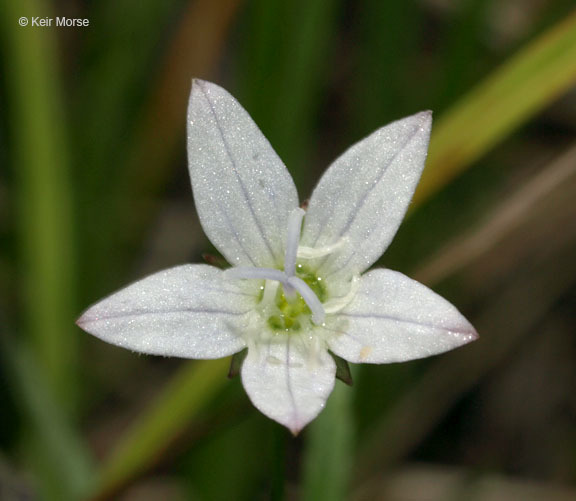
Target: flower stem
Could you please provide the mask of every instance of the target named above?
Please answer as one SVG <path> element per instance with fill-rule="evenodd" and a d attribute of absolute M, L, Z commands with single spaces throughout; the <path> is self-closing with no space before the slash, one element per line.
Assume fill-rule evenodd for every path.
<path fill-rule="evenodd" d="M 353 388 L 337 383 L 324 411 L 320 415 L 309 427 L 303 465 L 302 500 L 307 501 L 343 501 L 348 499 L 353 452 L 354 421 L 352 412 Z"/>
<path fill-rule="evenodd" d="M 274 433 L 274 453 L 273 451 L 274 459 L 272 477 L 272 483 L 270 497 L 271 501 L 282 501 L 285 499 L 286 467 L 286 438 L 287 434 L 285 429 L 279 426 L 275 426 Z"/>

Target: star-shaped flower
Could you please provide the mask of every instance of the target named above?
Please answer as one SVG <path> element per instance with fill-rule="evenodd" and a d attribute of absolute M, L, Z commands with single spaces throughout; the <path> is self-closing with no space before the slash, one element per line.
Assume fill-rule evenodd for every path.
<path fill-rule="evenodd" d="M 231 95 L 215 84 L 197 80 L 193 83 L 188 112 L 188 142 L 189 168 L 197 211 L 208 238 L 232 266 L 224 271 L 206 264 L 184 265 L 156 273 L 100 301 L 86 311 L 77 322 L 84 330 L 110 343 L 143 353 L 199 359 L 221 358 L 249 348 L 241 369 L 242 383 L 256 408 L 296 433 L 320 413 L 335 384 L 336 365 L 332 354 L 354 363 L 385 363 L 406 361 L 441 353 L 477 339 L 476 331 L 454 306 L 421 284 L 386 268 L 363 273 L 385 252 L 400 225 L 424 166 L 431 125 L 431 112 L 423 112 L 389 124 L 351 147 L 330 166 L 313 192 L 307 210 L 300 209 L 296 188 L 285 166 L 245 110 Z"/>

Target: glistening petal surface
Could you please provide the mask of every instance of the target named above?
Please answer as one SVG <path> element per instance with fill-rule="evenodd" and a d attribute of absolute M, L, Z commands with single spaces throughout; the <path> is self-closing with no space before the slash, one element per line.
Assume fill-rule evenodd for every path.
<path fill-rule="evenodd" d="M 333 388 L 335 379 L 335 364 L 331 356 L 324 349 L 313 354 L 308 352 L 296 335 L 280 334 L 266 344 L 250 347 L 242 368 L 242 379 L 244 387 L 252 402 L 261 412 L 288 428 L 295 434 L 318 415 L 324 407 L 325 403 Z"/>
<path fill-rule="evenodd" d="M 160 272 L 136 282 L 90 307 L 77 322 L 84 330 L 110 343 L 143 353 L 201 359 L 220 358 L 237 352 L 244 348 L 245 342 L 241 335 L 241 330 L 244 314 L 253 309 L 257 299 L 257 288 L 254 293 L 243 284 L 223 279 L 221 270 L 207 265 L 184 265 Z"/>
<path fill-rule="evenodd" d="M 282 264 L 284 257 L 287 223 L 290 212 L 298 206 L 298 195 L 292 179 L 281 160 L 245 110 L 227 91 L 212 83 L 194 80 L 188 110 L 188 149 L 189 167 L 196 207 L 204 230 L 211 241 L 232 265 L 274 267 Z"/>
<path fill-rule="evenodd" d="M 318 274 L 325 276 L 336 273 L 358 274 L 365 270 L 381 256 L 393 238 L 404 216 L 424 166 L 426 157 L 431 125 L 431 112 L 422 112 L 392 123 L 376 131 L 350 148 L 329 167 L 312 194 L 303 229 L 302 245 L 310 247 L 325 247 L 344 240 L 340 250 L 318 261 Z"/>
<path fill-rule="evenodd" d="M 335 334 L 329 338 L 330 349 L 339 356 L 353 363 L 385 363 L 398 362 L 421 358 L 447 351 L 472 341 L 478 337 L 473 327 L 452 304 L 423 285 L 395 271 L 380 269 L 376 269 L 363 276 L 357 295 L 351 303 L 341 311 L 333 325 L 326 326 Z"/>

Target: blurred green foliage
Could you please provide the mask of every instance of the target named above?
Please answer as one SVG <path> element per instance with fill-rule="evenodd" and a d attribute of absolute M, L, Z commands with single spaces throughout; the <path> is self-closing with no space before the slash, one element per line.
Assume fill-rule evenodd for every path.
<path fill-rule="evenodd" d="M 520 205 L 509 218 L 502 238 L 435 274 L 433 284 L 483 328 L 481 345 L 429 361 L 381 367 L 355 367 L 355 387 L 338 386 L 322 415 L 297 439 L 250 407 L 238 381 L 225 380 L 227 361 L 181 362 L 142 357 L 96 342 L 74 327 L 74 320 L 86 305 L 141 275 L 187 260 L 195 263 L 209 246 L 195 219 L 185 166 L 185 116 L 190 77 L 208 78 L 224 85 L 244 104 L 286 163 L 304 200 L 326 165 L 347 146 L 387 122 L 422 109 L 433 109 L 439 118 L 432 139 L 430 161 L 412 213 L 383 262 L 406 272 L 442 258 L 444 243 L 470 238 L 503 214 L 502 200 L 515 195 L 521 200 L 536 171 L 553 172 L 550 161 L 575 140 L 576 20 L 572 1 L 446 1 L 236 0 L 56 2 L 0 0 L 0 331 L 2 356 L 0 398 L 0 498 L 23 491 L 44 499 L 128 499 L 145 490 L 150 499 L 321 499 L 376 498 L 381 477 L 410 460 L 453 464 L 478 473 L 488 470 L 546 481 L 576 482 L 573 458 L 576 407 L 568 381 L 574 381 L 576 369 L 568 313 L 574 305 L 576 272 L 569 257 L 576 248 L 573 169 L 560 182 L 537 182 L 539 211 Z M 514 378 L 534 378 L 555 367 L 559 376 L 546 380 L 555 388 L 556 400 L 539 395 L 521 418 L 504 402 L 519 392 Z M 17 24 L 21 16 L 80 17 L 91 20 L 88 28 L 39 28 Z M 543 328 L 562 349 L 535 344 L 538 330 Z M 554 436 L 541 436 L 536 432 L 545 417 L 555 424 Z M 567 409 L 568 418 L 552 411 L 558 406 Z M 494 387 L 497 376 L 509 393 Z M 533 458 L 543 448 L 547 459 Z M 485 423 L 495 423 L 502 437 Z"/>

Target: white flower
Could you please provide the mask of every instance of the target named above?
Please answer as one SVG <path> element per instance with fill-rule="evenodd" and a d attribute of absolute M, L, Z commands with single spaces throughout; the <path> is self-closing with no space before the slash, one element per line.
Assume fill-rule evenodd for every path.
<path fill-rule="evenodd" d="M 249 348 L 241 370 L 243 385 L 256 408 L 296 433 L 319 414 L 334 386 L 336 367 L 330 352 L 350 362 L 385 363 L 405 361 L 441 353 L 477 339 L 476 331 L 454 306 L 424 286 L 395 271 L 379 268 L 362 275 L 382 254 L 397 231 L 424 166 L 431 124 L 431 112 L 422 112 L 383 127 L 350 148 L 327 171 L 313 192 L 307 211 L 300 209 L 295 185 L 279 157 L 240 104 L 224 90 L 213 83 L 194 81 L 188 111 L 188 143 L 189 167 L 196 206 L 205 233 L 233 267 L 224 271 L 205 264 L 185 265 L 162 271 L 131 285 L 89 308 L 77 322 L 84 330 L 108 342 L 143 353 L 201 359 L 225 357 Z"/>

